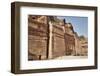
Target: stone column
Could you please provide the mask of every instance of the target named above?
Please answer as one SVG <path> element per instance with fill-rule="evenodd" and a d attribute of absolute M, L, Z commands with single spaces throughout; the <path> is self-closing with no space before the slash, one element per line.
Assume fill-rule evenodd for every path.
<path fill-rule="evenodd" d="M 51 59 L 52 57 L 52 31 L 53 27 L 51 22 L 49 22 L 49 45 L 48 54 L 48 58 Z"/>

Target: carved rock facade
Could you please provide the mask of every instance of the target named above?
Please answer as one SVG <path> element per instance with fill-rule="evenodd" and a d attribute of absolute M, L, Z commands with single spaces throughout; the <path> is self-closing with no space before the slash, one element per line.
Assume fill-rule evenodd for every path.
<path fill-rule="evenodd" d="M 57 17 L 49 16 L 37 16 L 29 15 L 28 22 L 28 60 L 36 60 L 51 59 L 62 56 L 66 56 L 71 55 L 73 56 L 78 55 L 87 55 L 87 53 L 88 49 L 87 51 L 88 46 L 87 44 L 87 40 L 83 39 L 85 40 L 80 40 L 80 38 L 78 36 L 76 32 L 74 32 L 73 27 L 71 23 L 65 23 L 65 20 L 58 19 Z"/>

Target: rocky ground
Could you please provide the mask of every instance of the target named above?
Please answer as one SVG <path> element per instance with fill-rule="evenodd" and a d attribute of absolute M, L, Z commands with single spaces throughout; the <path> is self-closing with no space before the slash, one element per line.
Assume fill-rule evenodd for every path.
<path fill-rule="evenodd" d="M 81 59 L 85 58 L 89 58 L 86 56 L 60 56 L 62 57 L 53 58 L 56 59 L 80 59 L 83 58 Z"/>

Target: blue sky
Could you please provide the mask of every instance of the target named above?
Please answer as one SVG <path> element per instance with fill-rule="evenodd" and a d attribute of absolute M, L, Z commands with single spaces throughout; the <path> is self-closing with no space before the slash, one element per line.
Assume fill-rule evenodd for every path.
<path fill-rule="evenodd" d="M 64 19 L 66 20 L 66 23 L 70 23 L 68 22 L 72 23 L 75 33 L 76 31 L 79 36 L 84 35 L 86 37 L 88 37 L 88 17 L 83 17 L 69 16 L 62 16 L 64 17 L 61 16 L 57 18 Z"/>

